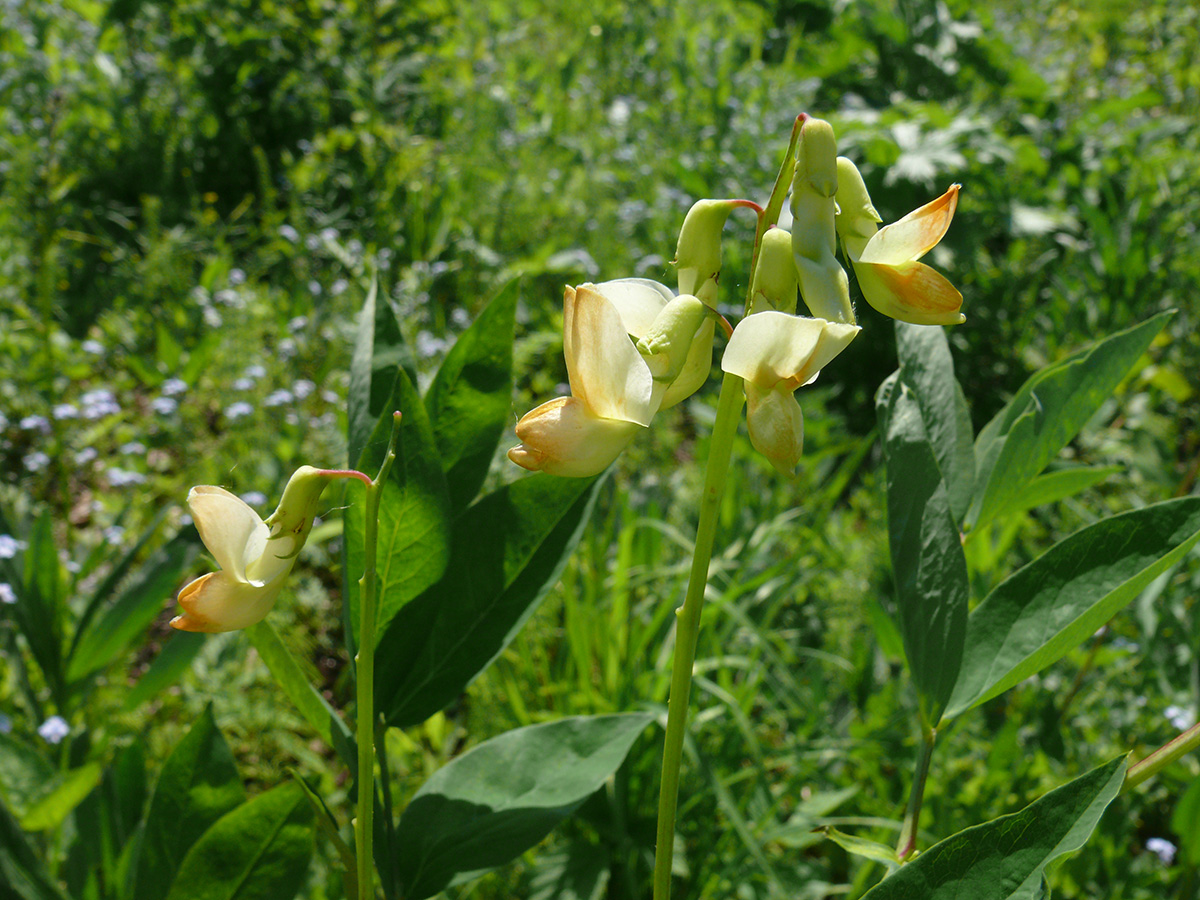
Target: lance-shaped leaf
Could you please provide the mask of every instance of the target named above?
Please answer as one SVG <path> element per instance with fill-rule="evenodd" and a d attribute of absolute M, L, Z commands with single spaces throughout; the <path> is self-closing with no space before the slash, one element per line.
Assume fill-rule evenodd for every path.
<path fill-rule="evenodd" d="M 973 503 L 967 515 L 967 525 L 977 528 L 998 514 L 1084 426 L 1140 358 L 1173 312 L 1165 312 L 1129 329 L 1112 336 L 1034 374 L 979 435 L 975 446 L 977 471 Z"/>
<path fill-rule="evenodd" d="M 939 719 L 954 686 L 962 657 L 967 618 L 969 586 L 965 559 L 948 492 L 928 438 L 917 397 L 897 371 L 882 384 L 875 399 L 887 466 L 889 546 L 897 595 L 896 611 L 908 663 L 919 695 L 922 720 L 931 727 Z"/>
<path fill-rule="evenodd" d="M 181 864 L 167 900 L 291 900 L 304 883 L 313 849 L 314 839 L 313 811 L 301 788 L 293 782 L 262 794 L 228 813 L 211 826 L 191 848 Z"/>
<path fill-rule="evenodd" d="M 441 577 L 449 557 L 450 507 L 445 479 L 431 424 L 417 390 L 404 372 L 399 372 L 394 391 L 355 467 L 373 476 L 381 464 L 393 422 L 392 413 L 398 409 L 402 414 L 395 461 L 380 499 L 376 563 L 379 635 L 397 611 Z M 347 484 L 348 508 L 344 514 L 345 570 L 351 644 L 359 635 L 359 578 L 363 571 L 365 487 L 355 479 Z"/>
<path fill-rule="evenodd" d="M 460 883 L 506 863 L 534 845 L 591 794 L 620 766 L 634 741 L 652 719 L 651 713 L 570 718 L 513 730 L 481 744 L 436 772 L 418 791 L 400 819 L 396 841 L 403 850 L 399 867 L 405 896 L 412 900 L 433 896 L 451 883 Z"/>
<path fill-rule="evenodd" d="M 929 441 L 948 491 L 951 509 L 956 523 L 963 520 L 971 501 L 975 475 L 974 437 L 969 410 L 961 386 L 955 376 L 954 366 L 944 328 L 940 326 L 915 325 L 896 320 L 895 328 L 901 377 L 914 391 Z"/>
<path fill-rule="evenodd" d="M 511 411 L 513 346 L 516 303 L 519 293 L 519 281 L 513 280 L 494 298 L 469 328 L 461 334 L 441 365 L 427 393 L 425 401 L 444 470 L 452 506 L 460 510 L 473 500 L 482 485 Z"/>
<path fill-rule="evenodd" d="M 967 651 L 946 715 L 951 717 L 997 695 L 1054 662 L 1091 635 L 1157 577 L 1175 563 L 1200 540 L 1200 497 L 1188 497 L 1164 502 L 1104 519 L 1071 535 L 998 585 L 969 616 L 966 641 Z"/>
<path fill-rule="evenodd" d="M 38 855 L 29 844 L 24 833 L 3 803 L 0 803 L 0 897 L 16 900 L 64 900 L 64 896 L 46 872 Z"/>
<path fill-rule="evenodd" d="M 133 900 L 158 900 L 165 897 L 179 867 L 189 849 L 212 824 L 244 801 L 245 794 L 229 748 L 216 726 L 210 705 L 163 764 L 147 814 L 132 894 Z"/>
<path fill-rule="evenodd" d="M 505 648 L 558 577 L 579 537 L 597 492 L 598 480 L 537 475 L 517 481 L 481 498 L 454 522 L 450 562 L 441 580 L 396 613 L 378 643 L 376 690 L 379 706 L 390 724 L 402 727 L 420 722 L 447 705 Z"/>
<path fill-rule="evenodd" d="M 1119 791 L 1125 777 L 1126 762 L 1124 756 L 1094 770 L 1038 799 L 1021 811 L 963 831 L 931 847 L 866 893 L 862 900 L 1036 900 L 1049 895 L 1044 885 L 1046 866 L 1064 854 L 1077 850 L 1087 841 L 1100 817 Z"/>

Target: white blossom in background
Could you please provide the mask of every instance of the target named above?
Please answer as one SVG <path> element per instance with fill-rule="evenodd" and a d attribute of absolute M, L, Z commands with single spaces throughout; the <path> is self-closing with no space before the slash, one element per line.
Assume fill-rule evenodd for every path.
<path fill-rule="evenodd" d="M 263 404 L 266 407 L 276 407 L 286 405 L 294 401 L 293 395 L 287 389 L 277 389 L 270 394 L 264 399 Z"/>
<path fill-rule="evenodd" d="M 294 383 L 291 390 L 295 398 L 303 400 L 309 396 L 315 391 L 316 387 L 315 383 L 306 379 L 300 379 Z"/>
<path fill-rule="evenodd" d="M 1154 854 L 1166 865 L 1171 865 L 1173 862 L 1177 853 L 1177 847 L 1173 843 L 1166 839 L 1159 837 L 1152 837 L 1146 840 L 1145 847 L 1147 851 Z"/>
<path fill-rule="evenodd" d="M 280 226 L 278 230 L 279 234 L 291 243 L 297 243 L 300 239 L 300 234 L 294 227 L 289 224 L 285 224 Z"/>
<path fill-rule="evenodd" d="M 79 413 L 78 409 L 73 404 L 64 403 L 55 405 L 52 409 L 51 413 L 54 419 L 59 420 L 78 418 Z"/>
<path fill-rule="evenodd" d="M 40 736 L 49 743 L 57 745 L 66 737 L 70 734 L 70 725 L 60 716 L 54 715 L 41 724 L 37 729 Z"/>
<path fill-rule="evenodd" d="M 243 401 L 239 401 L 232 404 L 225 409 L 225 416 L 231 420 L 237 420 L 253 413 L 254 407 L 248 403 Z"/>
<path fill-rule="evenodd" d="M 23 464 L 27 471 L 34 472 L 40 471 L 48 466 L 51 461 L 49 455 L 41 451 L 33 451 L 25 456 L 23 460 Z"/>
<path fill-rule="evenodd" d="M 14 604 L 18 601 L 14 590 L 10 584 L 6 582 L 0 582 L 0 604 Z"/>
<path fill-rule="evenodd" d="M 49 432 L 50 428 L 50 422 L 46 417 L 39 415 L 30 415 L 22 418 L 19 423 L 19 427 L 23 430 L 28 431 L 36 431 L 44 434 Z"/>
<path fill-rule="evenodd" d="M 94 339 L 89 339 L 82 342 L 81 349 L 90 354 L 95 355 L 102 355 L 105 351 L 104 345 L 100 342 Z"/>
<path fill-rule="evenodd" d="M 113 467 L 107 470 L 106 476 L 111 487 L 117 488 L 143 484 L 146 480 L 146 476 L 141 473 L 127 470 L 117 467 Z"/>
<path fill-rule="evenodd" d="M 1196 718 L 1194 713 L 1191 709 L 1172 705 L 1165 710 L 1165 715 L 1174 727 L 1181 731 L 1184 731 L 1192 727 L 1196 722 Z"/>
<path fill-rule="evenodd" d="M 178 403 L 172 397 L 157 397 L 151 401 L 150 405 L 153 411 L 163 416 L 172 415 L 178 409 Z"/>
<path fill-rule="evenodd" d="M 82 410 L 83 417 L 88 420 L 95 420 L 103 418 L 109 415 L 120 413 L 121 408 L 111 391 L 104 388 L 100 388 L 84 393 L 81 398 Z"/>
<path fill-rule="evenodd" d="M 95 460 L 99 455 L 97 450 L 93 447 L 88 446 L 82 449 L 77 452 L 74 457 L 75 463 L 80 466 L 84 466 Z"/>
<path fill-rule="evenodd" d="M 12 559 L 21 550 L 26 546 L 25 542 L 19 541 L 11 536 L 6 534 L 0 534 L 0 559 Z"/>
<path fill-rule="evenodd" d="M 267 497 L 263 492 L 257 491 L 249 491 L 240 495 L 240 499 L 244 501 L 247 505 L 254 507 L 261 507 L 266 505 L 267 501 Z"/>
<path fill-rule="evenodd" d="M 187 383 L 181 379 L 177 378 L 170 378 L 161 385 L 161 392 L 164 396 L 171 397 L 181 394 L 187 391 L 188 387 Z"/>

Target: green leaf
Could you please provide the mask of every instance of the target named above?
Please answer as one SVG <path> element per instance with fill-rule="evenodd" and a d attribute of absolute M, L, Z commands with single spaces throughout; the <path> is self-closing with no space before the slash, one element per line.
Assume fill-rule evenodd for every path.
<path fill-rule="evenodd" d="M 29 535 L 23 570 L 23 582 L 13 585 L 19 602 L 12 605 L 12 614 L 59 706 L 63 706 L 65 681 L 63 671 L 63 629 L 65 614 L 62 592 L 61 568 L 53 537 L 53 523 L 50 513 L 40 517 Z"/>
<path fill-rule="evenodd" d="M 125 697 L 124 708 L 131 711 L 177 682 L 203 647 L 206 634 L 177 631 L 167 637 L 161 649 L 147 670 Z"/>
<path fill-rule="evenodd" d="M 648 712 L 624 715 L 570 718 L 509 731 L 478 746 L 441 768 L 422 786 L 400 818 L 396 841 L 404 850 L 399 862 L 406 900 L 418 900 L 504 864 L 536 844 L 600 786 L 620 766 L 633 743 L 653 717 Z"/>
<path fill-rule="evenodd" d="M 1087 638 L 1141 592 L 1151 581 L 1181 558 L 1200 540 L 1200 497 L 1184 497 L 1114 516 L 1076 532 L 1002 582 L 970 614 L 966 638 L 968 650 L 945 717 L 953 716 L 999 694 L 1056 661 Z"/>
<path fill-rule="evenodd" d="M 313 686 L 270 622 L 264 619 L 244 631 L 277 683 L 286 695 L 326 744 L 333 747 L 354 776 L 357 768 L 357 751 L 353 735 L 339 714 Z"/>
<path fill-rule="evenodd" d="M 1171 827 L 1178 839 L 1181 853 L 1184 861 L 1193 866 L 1200 864 L 1200 829 L 1195 826 L 1200 820 L 1200 777 L 1196 777 L 1177 802 L 1171 818 Z"/>
<path fill-rule="evenodd" d="M 216 726 L 210 704 L 163 764 L 148 811 L 135 876 L 132 900 L 158 900 L 165 896 L 181 863 L 191 847 L 214 822 L 244 802 L 245 794 L 229 748 Z"/>
<path fill-rule="evenodd" d="M 969 585 L 965 559 L 947 488 L 928 440 L 919 403 L 914 392 L 896 372 L 882 384 L 875 398 L 887 468 L 889 546 L 897 595 L 896 611 L 906 656 L 920 700 L 921 716 L 928 726 L 937 722 L 953 689 L 962 657 L 968 610 Z"/>
<path fill-rule="evenodd" d="M 393 411 L 388 405 L 398 373 L 404 370 L 412 383 L 416 383 L 416 367 L 411 353 L 404 341 L 394 313 L 386 297 L 379 298 L 377 281 L 373 279 L 362 310 L 355 347 L 351 362 L 348 395 L 348 458 L 350 466 L 355 466 L 380 416 Z"/>
<path fill-rule="evenodd" d="M 401 727 L 419 723 L 449 704 L 506 647 L 559 576 L 582 531 L 597 492 L 598 480 L 535 475 L 515 482 L 481 498 L 454 522 L 450 563 L 441 579 L 396 614 L 378 642 L 376 692 L 379 707 L 390 724 Z"/>
<path fill-rule="evenodd" d="M 191 564 L 198 552 L 198 547 L 190 530 L 183 532 L 153 554 L 136 573 L 120 595 L 79 638 L 67 666 L 68 681 L 75 682 L 113 662 L 132 641 L 143 639 L 147 630 L 162 610 L 165 602 L 178 584 L 181 574 Z"/>
<path fill-rule="evenodd" d="M 1020 513 L 1073 496 L 1122 471 L 1122 466 L 1073 466 L 1045 473 L 1036 477 L 1012 497 L 998 516 Z"/>
<path fill-rule="evenodd" d="M 537 867 L 531 878 L 528 900 L 603 900 L 609 881 L 611 862 L 610 854 L 605 846 L 576 841 L 572 841 L 561 851 L 539 855 Z"/>
<path fill-rule="evenodd" d="M 956 523 L 962 521 L 970 505 L 975 477 L 974 437 L 970 414 L 961 386 L 955 377 L 954 366 L 944 328 L 937 326 L 922 326 L 896 321 L 895 327 L 901 379 L 914 390 L 929 441 L 948 491 L 951 509 Z"/>
<path fill-rule="evenodd" d="M 895 849 L 887 845 L 845 833 L 829 825 L 821 829 L 825 837 L 848 852 L 881 864 L 885 867 L 889 874 L 894 872 L 900 867 L 901 862 Z"/>
<path fill-rule="evenodd" d="M 445 472 L 452 507 L 458 511 L 473 500 L 484 482 L 498 442 L 507 424 L 511 409 L 513 348 L 516 304 L 519 293 L 519 281 L 513 280 L 493 299 L 470 327 L 460 336 L 446 357 L 427 393 L 425 400 Z"/>
<path fill-rule="evenodd" d="M 29 845 L 23 832 L 4 805 L 0 803 L 0 898 L 10 900 L 64 900 L 63 896 L 48 876 L 36 853 Z"/>
<path fill-rule="evenodd" d="M 20 820 L 21 827 L 27 831 L 42 831 L 58 827 L 65 819 L 99 783 L 103 770 L 99 763 L 92 762 L 71 770 L 59 777 L 51 790 L 36 801 Z"/>
<path fill-rule="evenodd" d="M 0 733 L 0 797 L 18 818 L 22 817 L 44 791 L 46 786 L 54 779 L 54 769 L 36 750 L 8 734 Z"/>
<path fill-rule="evenodd" d="M 392 411 L 399 410 L 402 414 L 395 461 L 380 500 L 376 559 L 378 608 L 377 635 L 401 608 L 442 576 L 450 553 L 450 509 L 445 479 L 432 429 L 419 393 L 405 373 L 400 372 L 386 412 L 381 416 L 358 464 L 359 469 L 374 476 L 382 462 L 392 427 Z M 347 595 L 352 639 L 359 635 L 359 577 L 363 570 L 365 487 L 355 479 L 348 483 L 349 508 L 343 516 Z"/>
<path fill-rule="evenodd" d="M 187 853 L 172 884 L 167 900 L 292 900 L 305 881 L 314 846 L 313 811 L 301 788 L 294 782 L 273 789 L 230 811 L 209 828 Z"/>
<path fill-rule="evenodd" d="M 1125 777 L 1126 763 L 1124 756 L 1094 770 L 1038 799 L 1021 811 L 963 831 L 936 844 L 866 893 L 862 900 L 1020 900 L 1036 900 L 1047 895 L 1043 883 L 1046 866 L 1059 857 L 1083 846 L 1102 814 L 1119 791 Z"/>
<path fill-rule="evenodd" d="M 1142 355 L 1173 313 L 1168 311 L 1080 351 L 1034 374 L 1017 392 L 1015 396 L 979 434 L 975 448 L 977 472 L 973 503 L 967 517 L 969 527 L 978 527 L 996 516 L 1088 422 Z"/>

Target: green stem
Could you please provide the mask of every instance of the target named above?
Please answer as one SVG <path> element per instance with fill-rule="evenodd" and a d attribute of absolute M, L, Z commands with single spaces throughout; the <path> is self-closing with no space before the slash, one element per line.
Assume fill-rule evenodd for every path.
<path fill-rule="evenodd" d="M 683 606 L 678 609 L 673 667 L 669 699 L 660 794 L 653 888 L 653 900 L 668 900 L 670 894 L 674 836 L 680 772 L 690 690 L 702 607 L 717 524 L 733 442 L 738 427 L 743 399 L 743 383 L 741 378 L 725 373 L 719 397 L 716 419 L 713 427 L 690 576 Z"/>
<path fill-rule="evenodd" d="M 378 475 L 367 487 L 364 532 L 364 570 L 360 580 L 360 634 L 356 662 L 358 773 L 357 816 L 355 822 L 357 861 L 358 900 L 374 900 L 373 837 L 374 790 L 374 659 L 377 610 L 376 583 L 376 550 L 379 508 L 382 490 L 396 456 L 395 449 L 399 431 L 400 413 L 393 414 L 393 425 L 387 451 Z"/>
<path fill-rule="evenodd" d="M 1155 775 L 1167 766 L 1200 747 L 1200 722 L 1187 730 L 1131 767 L 1127 773 L 1122 790 L 1132 789 Z"/>
<path fill-rule="evenodd" d="M 936 737 L 936 730 L 924 727 L 922 744 L 918 751 L 916 770 L 897 846 L 897 855 L 902 860 L 906 859 L 915 851 L 919 826 L 919 821 L 923 797 Z"/>

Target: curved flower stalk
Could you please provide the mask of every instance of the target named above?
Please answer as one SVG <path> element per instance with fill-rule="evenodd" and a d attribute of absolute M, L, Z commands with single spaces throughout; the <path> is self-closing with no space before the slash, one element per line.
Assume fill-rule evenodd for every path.
<path fill-rule="evenodd" d="M 515 430 L 522 443 L 508 451 L 509 459 L 524 468 L 561 476 L 586 477 L 603 471 L 650 421 L 659 409 L 681 401 L 703 383 L 710 368 L 713 322 L 703 303 L 691 295 L 674 296 L 667 287 L 645 279 L 626 279 L 566 288 L 564 296 L 564 350 L 572 395 L 548 401 L 521 418 Z"/>
<path fill-rule="evenodd" d="M 881 219 L 873 206 L 860 173 L 850 160 L 840 156 L 837 161 L 837 204 L 836 227 L 853 266 L 865 299 L 876 310 L 890 317 L 914 324 L 933 325 L 961 324 L 966 318 L 961 312 L 962 295 L 944 276 L 918 260 L 939 243 L 947 231 L 956 208 L 959 185 L 954 183 L 943 195 L 891 224 L 878 229 Z"/>
<path fill-rule="evenodd" d="M 752 444 L 783 474 L 792 474 L 801 454 L 803 443 L 803 414 L 794 394 L 796 389 L 813 381 L 821 369 L 842 351 L 861 330 L 855 325 L 790 315 L 772 309 L 747 316 L 735 328 L 722 359 L 723 371 L 744 378 L 747 403 L 747 422 Z"/>
<path fill-rule="evenodd" d="M 243 629 L 260 621 L 268 614 L 309 534 L 320 496 L 329 480 L 340 477 L 366 477 L 356 473 L 302 466 L 291 476 L 277 510 L 265 521 L 239 497 L 217 486 L 205 485 L 192 487 L 186 500 L 202 541 L 220 568 L 193 581 L 180 590 L 177 600 L 183 612 L 170 621 L 170 626 L 184 631 L 221 632 Z"/>

